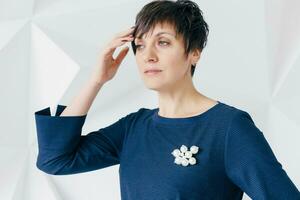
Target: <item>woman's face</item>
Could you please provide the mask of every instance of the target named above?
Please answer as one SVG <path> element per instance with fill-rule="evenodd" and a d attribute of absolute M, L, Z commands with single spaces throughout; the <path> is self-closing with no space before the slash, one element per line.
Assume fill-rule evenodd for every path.
<path fill-rule="evenodd" d="M 197 61 L 194 56 L 190 53 L 186 59 L 184 52 L 184 45 L 182 36 L 175 37 L 175 30 L 170 24 L 165 23 L 162 25 L 158 24 L 153 28 L 153 32 L 149 31 L 151 33 L 145 33 L 142 38 L 135 38 L 136 49 L 136 53 L 135 55 L 137 64 L 142 78 L 148 88 L 159 91 L 166 91 L 179 84 L 187 80 L 191 79 L 190 70 L 191 64 Z M 155 68 L 163 71 L 156 73 L 145 73 L 145 71 L 150 69 Z"/>

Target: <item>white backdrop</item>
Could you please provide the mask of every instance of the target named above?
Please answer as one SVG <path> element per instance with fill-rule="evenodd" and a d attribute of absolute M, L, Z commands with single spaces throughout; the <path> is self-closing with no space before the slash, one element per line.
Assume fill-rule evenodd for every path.
<path fill-rule="evenodd" d="M 42 198 L 49 200 L 73 200 L 120 199 L 118 170 L 119 165 L 81 174 L 61 176 L 48 175 L 38 170 L 35 165 L 38 150 L 34 117 L 34 111 L 50 106 L 54 111 L 57 104 L 68 105 L 88 77 L 95 64 L 100 48 L 116 33 L 132 26 L 137 13 L 148 1 L 120 0 L 116 1 L 82 0 L 0 0 L 0 85 L 1 91 L 0 108 L 1 112 L 0 153 L 0 200 L 37 200 Z M 207 45 L 194 74 L 194 82 L 199 91 L 208 96 L 249 112 L 258 128 L 262 130 L 276 156 L 296 186 L 300 189 L 300 146 L 300 93 L 299 89 L 300 79 L 300 0 L 253 0 L 249 1 L 233 0 L 222 1 L 216 0 L 197 0 L 199 5 L 210 28 Z M 107 126 L 121 117 L 142 107 L 153 108 L 158 106 L 156 93 L 146 88 L 139 76 L 131 45 L 127 43 L 130 47 L 130 51 L 120 67 L 115 77 L 102 88 L 89 111 L 82 134 Z M 249 199 L 245 193 L 244 199 Z"/>

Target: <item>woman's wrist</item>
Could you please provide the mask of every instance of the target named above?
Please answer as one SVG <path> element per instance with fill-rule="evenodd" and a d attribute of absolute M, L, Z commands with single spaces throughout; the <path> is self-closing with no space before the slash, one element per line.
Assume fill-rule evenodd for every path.
<path fill-rule="evenodd" d="M 105 81 L 94 78 L 96 77 L 91 76 L 89 80 L 89 83 L 95 86 L 100 87 L 104 84 L 105 84 Z"/>

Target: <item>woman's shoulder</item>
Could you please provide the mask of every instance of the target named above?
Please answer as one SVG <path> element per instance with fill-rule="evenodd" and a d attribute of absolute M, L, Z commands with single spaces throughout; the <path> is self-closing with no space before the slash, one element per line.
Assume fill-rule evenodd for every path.
<path fill-rule="evenodd" d="M 241 130 L 248 130 L 246 131 L 247 133 L 251 132 L 249 130 L 260 130 L 257 126 L 253 118 L 251 113 L 247 108 L 239 106 L 232 105 L 225 103 L 224 104 L 224 112 L 227 117 L 228 124 L 230 128 L 230 129 Z"/>
<path fill-rule="evenodd" d="M 156 108 L 150 109 L 152 108 L 141 107 L 140 108 L 136 108 L 136 109 L 129 112 L 128 113 L 124 118 L 126 118 L 130 120 L 134 120 L 146 117 L 147 116 L 151 115 L 151 114 L 154 110 Z"/>
<path fill-rule="evenodd" d="M 249 111 L 247 111 L 247 108 L 231 104 L 230 104 L 226 102 L 220 102 L 223 106 L 223 110 L 226 114 L 231 116 L 232 117 L 239 117 L 247 115 L 251 116 L 250 115 Z"/>
<path fill-rule="evenodd" d="M 231 104 L 230 104 L 226 102 L 220 102 L 221 104 L 221 108 L 222 108 L 218 114 L 218 118 L 220 123 L 221 121 L 228 126 L 242 127 L 248 125 L 246 126 L 252 125 L 250 126 L 255 125 L 251 112 L 246 108 L 244 107 Z"/>

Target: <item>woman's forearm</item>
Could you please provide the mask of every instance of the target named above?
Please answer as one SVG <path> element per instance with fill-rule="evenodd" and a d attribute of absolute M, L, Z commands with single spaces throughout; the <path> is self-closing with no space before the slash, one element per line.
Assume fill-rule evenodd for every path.
<path fill-rule="evenodd" d="M 97 82 L 92 80 L 94 79 L 89 79 L 84 85 L 77 96 L 75 96 L 70 105 L 67 106 L 61 114 L 60 116 L 75 116 L 86 115 L 99 91 L 102 87 L 104 84 L 104 82 Z"/>

